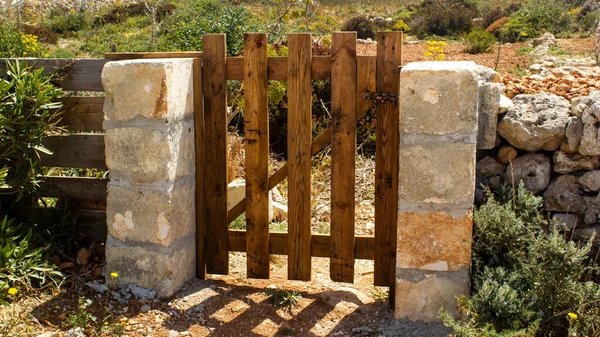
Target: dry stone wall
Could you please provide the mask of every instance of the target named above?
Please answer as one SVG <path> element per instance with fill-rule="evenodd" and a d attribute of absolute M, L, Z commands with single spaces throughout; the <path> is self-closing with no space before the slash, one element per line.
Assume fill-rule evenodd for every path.
<path fill-rule="evenodd" d="M 512 81 L 506 89 L 506 95 L 514 96 L 505 111 L 497 108 L 497 118 L 488 118 L 479 133 L 485 135 L 486 142 L 478 142 L 477 183 L 476 200 L 481 203 L 484 198 L 483 185 L 496 188 L 504 184 L 515 185 L 522 181 L 527 188 L 545 199 L 544 208 L 557 222 L 557 226 L 565 230 L 574 230 L 575 236 L 585 240 L 593 233 L 600 234 L 600 119 L 600 91 L 586 90 L 572 90 L 580 78 L 595 85 L 597 71 L 568 67 L 547 69 L 529 79 L 521 80 L 536 89 L 521 90 L 530 94 L 514 94 L 515 85 Z M 544 90 L 542 83 L 553 83 L 558 77 L 564 90 Z M 480 118 L 493 115 L 490 111 L 480 110 Z M 497 101 L 509 101 L 505 95 Z M 490 142 L 495 129 L 495 143 Z M 491 85 L 483 82 L 483 87 Z"/>

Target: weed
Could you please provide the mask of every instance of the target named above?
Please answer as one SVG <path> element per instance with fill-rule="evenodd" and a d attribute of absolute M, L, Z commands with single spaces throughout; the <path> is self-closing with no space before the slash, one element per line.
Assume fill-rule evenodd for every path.
<path fill-rule="evenodd" d="M 496 40 L 492 34 L 487 32 L 483 30 L 473 30 L 468 34 L 463 36 L 463 44 L 465 45 L 464 52 L 471 54 L 477 54 L 489 52 L 492 46 L 495 44 Z"/>
<path fill-rule="evenodd" d="M 554 56 L 565 55 L 569 55 L 573 54 L 569 51 L 562 49 L 558 47 L 553 46 L 549 48 L 549 54 Z"/>
<path fill-rule="evenodd" d="M 533 53 L 534 48 L 530 47 L 525 47 L 516 51 L 516 54 L 520 56 L 523 55 L 529 55 L 532 51 Z"/>
<path fill-rule="evenodd" d="M 270 223 L 269 227 L 271 231 L 278 232 L 287 232 L 288 228 L 288 226 L 287 221 L 284 221 L 280 222 L 274 222 Z"/>
<path fill-rule="evenodd" d="M 431 40 L 427 41 L 427 49 L 423 54 L 425 57 L 429 57 L 436 61 L 443 61 L 445 58 L 444 47 L 446 47 L 448 43 L 441 41 L 434 41 Z"/>
<path fill-rule="evenodd" d="M 283 331 L 283 334 L 286 336 L 295 336 L 297 332 L 294 330 L 289 328 L 285 328 Z"/>
<path fill-rule="evenodd" d="M 373 298 L 383 301 L 385 301 L 388 299 L 389 295 L 389 289 L 382 287 L 374 287 L 376 288 L 372 289 L 371 294 Z"/>
<path fill-rule="evenodd" d="M 267 291 L 267 294 L 273 302 L 274 306 L 278 307 L 282 307 L 287 309 L 291 309 L 296 306 L 302 297 L 300 294 L 295 291 L 291 290 L 277 289 Z"/>
<path fill-rule="evenodd" d="M 241 215 L 229 224 L 229 229 L 236 230 L 246 230 L 246 216 L 243 214 Z"/>
<path fill-rule="evenodd" d="M 87 309 L 93 302 L 91 299 L 87 299 L 80 297 L 78 301 L 78 307 L 76 312 L 72 313 L 68 316 L 64 322 L 65 325 L 70 327 L 87 329 L 93 326 L 97 320 L 95 316 L 88 312 Z"/>
<path fill-rule="evenodd" d="M 329 234 L 330 232 L 330 223 L 328 222 L 319 221 L 315 226 L 315 230 L 317 234 Z"/>

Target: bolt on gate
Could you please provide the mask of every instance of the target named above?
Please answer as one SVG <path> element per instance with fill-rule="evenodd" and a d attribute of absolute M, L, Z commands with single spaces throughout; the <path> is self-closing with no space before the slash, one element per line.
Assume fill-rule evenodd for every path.
<path fill-rule="evenodd" d="M 396 237 L 398 196 L 399 122 L 397 98 L 402 60 L 402 32 L 379 32 L 377 38 L 377 56 L 356 56 L 356 32 L 335 32 L 332 37 L 332 56 L 312 56 L 312 34 L 290 34 L 288 40 L 289 57 L 267 57 L 267 34 L 244 34 L 244 57 L 226 57 L 226 36 L 222 34 L 203 36 L 203 57 L 195 60 L 194 75 L 197 179 L 197 277 L 204 278 L 207 274 L 229 274 L 229 251 L 247 252 L 247 277 L 252 278 L 269 278 L 269 254 L 288 255 L 288 278 L 294 280 L 311 280 L 311 257 L 330 257 L 330 276 L 333 281 L 354 282 L 354 259 L 374 259 L 374 285 L 393 287 L 395 280 Z M 355 190 L 356 120 L 374 105 L 377 109 L 376 128 L 375 237 L 355 236 Z M 245 123 L 245 153 L 246 198 L 227 211 L 227 80 L 242 80 L 244 85 Z M 269 142 L 267 84 L 269 80 L 288 81 L 288 162 L 269 177 Z M 311 234 L 311 157 L 331 142 L 331 235 Z M 332 93 L 331 126 L 313 140 L 311 124 L 312 80 L 330 80 Z M 288 233 L 269 233 L 268 192 L 287 177 L 289 189 Z M 246 211 L 247 231 L 229 230 L 227 225 Z"/>

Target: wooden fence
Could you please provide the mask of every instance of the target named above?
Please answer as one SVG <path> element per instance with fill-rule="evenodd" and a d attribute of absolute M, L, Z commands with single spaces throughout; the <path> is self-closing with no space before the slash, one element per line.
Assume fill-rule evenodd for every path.
<path fill-rule="evenodd" d="M 195 112 L 197 160 L 198 249 L 197 254 L 198 276 L 203 278 L 206 273 L 227 274 L 229 251 L 248 252 L 248 277 L 265 278 L 269 277 L 269 254 L 288 255 L 289 279 L 310 280 L 311 257 L 327 257 L 331 259 L 331 278 L 336 281 L 353 282 L 354 259 L 369 259 L 375 262 L 375 285 L 394 286 L 398 190 L 398 113 L 396 97 L 399 86 L 399 68 L 402 64 L 402 34 L 398 32 L 378 33 L 377 56 L 356 56 L 356 33 L 333 33 L 331 56 L 311 56 L 312 38 L 310 34 L 291 34 L 288 41 L 289 57 L 267 57 L 265 34 L 246 34 L 244 57 L 226 57 L 226 37 L 222 35 L 204 35 L 204 53 L 150 53 L 110 54 L 104 59 L 61 59 L 27 60 L 37 67 L 42 66 L 49 72 L 58 72 L 63 78 L 59 86 L 68 91 L 103 91 L 99 75 L 106 62 L 117 59 L 182 57 L 195 59 Z M 72 133 L 47 137 L 45 144 L 55 155 L 42 157 L 42 166 L 106 169 L 102 129 L 104 97 L 70 97 L 65 100 L 64 124 Z M 354 234 L 355 217 L 354 180 L 356 141 L 356 118 L 377 105 L 375 204 L 375 237 L 361 237 Z M 227 118 L 227 80 L 240 80 L 244 82 L 245 91 L 246 198 L 227 211 Z M 268 141 L 267 80 L 288 81 L 288 163 L 268 176 Z M 310 193 L 310 158 L 330 143 L 332 144 L 331 235 L 311 234 Z M 47 177 L 42 184 L 42 194 L 51 197 L 65 197 L 80 201 L 106 202 L 106 179 L 63 177 Z M 311 133 L 312 80 L 330 80 L 332 87 L 332 126 L 312 140 Z M 287 178 L 289 185 L 288 233 L 269 233 L 268 218 L 268 191 Z M 106 234 L 106 212 L 102 209 L 93 210 L 77 209 L 79 227 L 94 227 Z M 247 231 L 228 230 L 229 223 L 246 211 Z M 3 59 L 0 63 L 0 72 L 5 68 Z"/>

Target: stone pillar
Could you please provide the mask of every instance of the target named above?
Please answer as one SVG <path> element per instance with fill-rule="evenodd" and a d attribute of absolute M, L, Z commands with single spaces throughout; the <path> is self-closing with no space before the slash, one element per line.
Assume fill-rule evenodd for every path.
<path fill-rule="evenodd" d="M 398 238 L 396 265 L 396 293 L 395 314 L 397 318 L 407 318 L 412 320 L 437 321 L 440 307 L 452 312 L 456 311 L 456 296 L 469 294 L 469 281 L 475 183 L 475 169 L 477 130 L 478 83 L 475 62 L 424 62 L 409 64 L 402 69 L 400 77 L 400 146 Z"/>
<path fill-rule="evenodd" d="M 107 212 L 108 236 L 106 246 L 106 276 L 110 286 L 121 287 L 131 284 L 155 290 L 159 297 L 168 297 L 195 275 L 195 162 L 193 108 L 193 61 L 189 59 L 155 59 L 151 60 L 132 60 L 107 63 L 102 72 L 102 82 L 106 92 L 104 125 L 107 165 L 110 171 L 110 181 L 108 185 Z M 108 275 L 113 272 L 119 273 L 116 279 Z"/>

